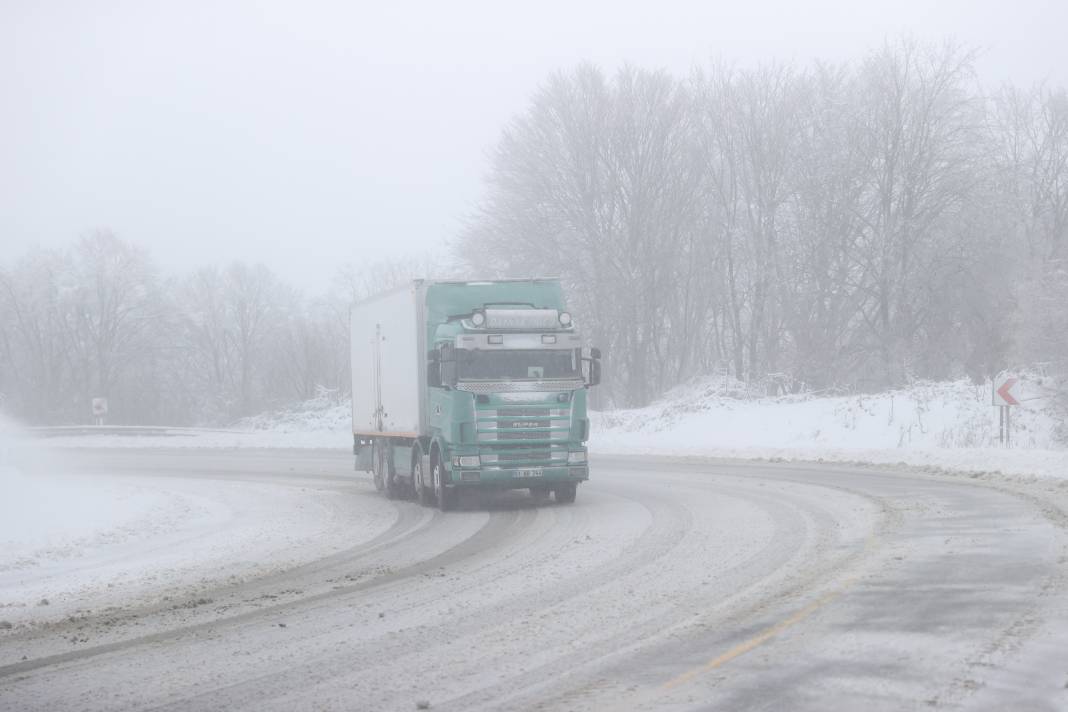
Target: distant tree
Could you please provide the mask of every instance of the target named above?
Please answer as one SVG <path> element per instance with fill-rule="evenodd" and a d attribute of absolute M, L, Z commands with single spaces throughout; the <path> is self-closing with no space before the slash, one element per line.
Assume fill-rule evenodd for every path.
<path fill-rule="evenodd" d="M 75 345 L 71 325 L 76 302 L 72 297 L 73 285 L 72 265 L 67 255 L 56 251 L 34 250 L 8 268 L 0 271 L 0 389 L 3 396 L 2 406 L 31 422 L 65 422 L 75 416 L 72 400 L 73 374 L 71 369 Z"/>
<path fill-rule="evenodd" d="M 924 329 L 932 310 L 938 310 L 937 289 L 946 271 L 956 269 L 950 262 L 954 232 L 947 227 L 967 211 L 978 171 L 976 146 L 982 146 L 982 105 L 968 83 L 972 80 L 974 54 L 951 44 L 933 47 L 905 40 L 887 45 L 870 56 L 859 69 L 856 97 L 856 135 L 864 162 L 865 203 L 860 214 L 865 224 L 864 244 L 860 252 L 864 283 L 873 300 L 863 314 L 878 351 L 883 384 L 898 383 L 909 375 L 914 346 L 933 334 Z"/>
<path fill-rule="evenodd" d="M 1013 87 L 1006 87 L 994 97 L 992 137 L 996 144 L 995 160 L 999 168 L 999 187 L 1013 202 L 1011 215 L 1015 218 L 1015 228 L 1030 260 L 1060 259 L 1065 257 L 1065 245 L 1068 241 L 1068 93 L 1063 87 L 1053 90 L 1041 84 L 1026 91 Z"/>
<path fill-rule="evenodd" d="M 625 67 L 609 82 L 598 69 L 585 64 L 569 74 L 555 74 L 537 93 L 528 112 L 511 122 L 494 153 L 488 196 L 459 243 L 460 255 L 472 269 L 484 273 L 513 276 L 557 275 L 562 278 L 577 312 L 585 316 L 586 335 L 604 349 L 611 379 L 605 386 L 622 403 L 643 403 L 678 376 L 680 354 L 692 352 L 671 340 L 672 326 L 693 303 L 692 278 L 698 263 L 701 210 L 699 199 L 700 163 L 694 147 L 688 89 L 665 73 Z"/>
<path fill-rule="evenodd" d="M 81 239 L 73 249 L 73 295 L 76 307 L 67 327 L 71 330 L 74 370 L 79 386 L 77 397 L 79 410 L 89 413 L 89 400 L 96 395 L 109 397 L 111 411 L 121 420 L 143 418 L 151 404 L 131 386 L 129 376 L 142 368 L 150 368 L 158 343 L 158 327 L 163 316 L 162 303 L 156 271 L 144 250 L 119 239 L 108 231 L 99 231 Z"/>

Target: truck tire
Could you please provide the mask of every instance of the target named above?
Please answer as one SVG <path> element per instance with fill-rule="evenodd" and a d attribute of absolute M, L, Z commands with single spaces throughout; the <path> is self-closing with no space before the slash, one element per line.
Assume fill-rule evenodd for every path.
<path fill-rule="evenodd" d="M 383 450 L 380 442 L 376 440 L 372 445 L 373 449 L 371 463 L 371 467 L 374 485 L 378 492 L 384 492 L 386 481 L 384 475 L 384 470 L 381 463 Z"/>
<path fill-rule="evenodd" d="M 387 498 L 392 499 L 396 499 L 400 498 L 402 493 L 400 485 L 396 480 L 391 462 L 386 453 L 386 445 L 384 444 L 376 450 L 375 470 L 376 484 L 379 479 L 382 481 Z"/>
<path fill-rule="evenodd" d="M 437 506 L 442 512 L 455 509 L 458 494 L 455 490 L 449 490 L 444 483 L 444 468 L 439 458 L 435 457 L 432 461 L 432 475 L 434 490 L 434 494 Z"/>
<path fill-rule="evenodd" d="M 556 502 L 562 504 L 569 504 L 575 502 L 577 491 L 577 485 L 574 483 L 565 483 L 556 487 L 554 491 Z"/>
<path fill-rule="evenodd" d="M 416 500 L 423 506 L 432 506 L 434 503 L 432 488 L 426 486 L 423 481 L 422 474 L 422 457 L 420 452 L 417 448 L 413 455 L 412 471 L 413 479 L 413 486 L 415 493 Z"/>

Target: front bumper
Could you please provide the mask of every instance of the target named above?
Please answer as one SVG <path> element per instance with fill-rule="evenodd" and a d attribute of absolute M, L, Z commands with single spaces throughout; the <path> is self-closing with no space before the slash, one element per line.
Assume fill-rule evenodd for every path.
<path fill-rule="evenodd" d="M 576 483 L 588 480 L 589 476 L 588 465 L 575 465 L 566 466 L 507 468 L 453 468 L 451 472 L 451 486 L 467 488 L 481 488 L 514 489 L 540 487 L 550 487 L 564 483 Z"/>

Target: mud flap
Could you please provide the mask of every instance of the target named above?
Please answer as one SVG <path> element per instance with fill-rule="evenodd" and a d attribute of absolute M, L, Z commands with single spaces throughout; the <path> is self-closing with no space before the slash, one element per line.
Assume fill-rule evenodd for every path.
<path fill-rule="evenodd" d="M 371 472 L 373 468 L 373 460 L 374 448 L 371 440 L 354 439 L 355 470 L 362 471 Z"/>

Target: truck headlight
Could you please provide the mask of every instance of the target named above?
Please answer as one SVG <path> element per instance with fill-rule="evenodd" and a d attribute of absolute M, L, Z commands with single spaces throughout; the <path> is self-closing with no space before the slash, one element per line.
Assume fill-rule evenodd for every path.
<path fill-rule="evenodd" d="M 587 460 L 587 451 L 573 451 L 568 453 L 568 463 L 572 464 L 577 463 L 585 463 Z"/>
<path fill-rule="evenodd" d="M 453 457 L 453 467 L 480 467 L 480 455 L 462 455 Z"/>

